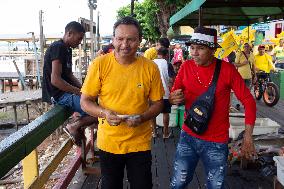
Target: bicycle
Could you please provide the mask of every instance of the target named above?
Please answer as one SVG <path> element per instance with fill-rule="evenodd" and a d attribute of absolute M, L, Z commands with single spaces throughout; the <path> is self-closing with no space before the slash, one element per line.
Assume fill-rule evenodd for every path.
<path fill-rule="evenodd" d="M 257 80 L 254 84 L 254 93 L 256 100 L 260 100 L 262 97 L 264 102 L 267 106 L 272 107 L 277 104 L 278 100 L 279 102 L 280 94 L 279 89 L 277 85 L 273 82 L 271 81 L 270 74 L 262 71 L 261 71 L 257 73 L 256 74 Z"/>

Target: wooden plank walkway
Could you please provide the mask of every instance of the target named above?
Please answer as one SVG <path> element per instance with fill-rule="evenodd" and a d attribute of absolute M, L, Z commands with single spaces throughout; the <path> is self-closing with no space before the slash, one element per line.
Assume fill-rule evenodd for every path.
<path fill-rule="evenodd" d="M 21 104 L 25 104 L 28 102 L 41 101 L 42 96 L 42 92 L 41 89 L 39 89 L 35 90 L 23 91 L 11 92 L 0 94 L 0 106 L 11 106 Z"/>
<path fill-rule="evenodd" d="M 25 104 L 26 106 L 27 118 L 28 122 L 30 122 L 29 107 L 30 104 L 34 105 L 35 104 L 40 103 L 42 98 L 42 93 L 41 89 L 36 89 L 38 90 L 21 91 L 4 93 L 0 94 L 0 108 L 6 107 L 9 106 L 13 106 L 14 114 L 14 119 L 16 128 L 18 131 L 18 125 L 17 110 L 17 106 Z M 40 112 L 41 112 L 38 106 L 33 106 Z"/>
<path fill-rule="evenodd" d="M 153 189 L 168 189 L 173 169 L 173 163 L 175 152 L 176 146 L 178 142 L 179 138 L 180 129 L 176 127 L 177 128 L 172 128 L 172 130 L 174 137 L 167 140 L 164 140 L 160 137 L 153 140 L 152 145 L 152 169 L 153 185 Z M 225 189 L 269 189 L 273 188 L 273 184 L 272 177 L 262 177 L 257 169 L 252 168 L 246 170 L 242 170 L 238 164 L 234 164 L 228 171 L 225 185 Z M 257 101 L 257 117 L 267 117 L 278 122 L 284 129 L 284 101 L 280 100 L 278 104 L 272 108 L 267 106 L 261 101 Z M 205 176 L 202 163 L 199 162 L 193 180 L 186 189 L 205 189 Z M 97 183 L 99 182 L 99 178 L 89 174 L 81 188 L 85 189 L 96 188 Z M 124 185 L 124 189 L 130 189 L 129 184 L 125 178 Z M 162 129 L 159 127 L 158 131 L 161 136 Z"/>

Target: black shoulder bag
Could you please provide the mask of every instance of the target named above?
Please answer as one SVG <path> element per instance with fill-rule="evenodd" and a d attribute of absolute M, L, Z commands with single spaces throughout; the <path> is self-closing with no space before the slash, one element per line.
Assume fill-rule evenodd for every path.
<path fill-rule="evenodd" d="M 198 134 L 202 134 L 207 130 L 209 121 L 213 111 L 214 107 L 214 98 L 217 82 L 221 68 L 221 60 L 217 58 L 217 62 L 216 65 L 212 82 L 207 91 L 205 92 L 194 101 L 192 105 L 186 112 L 186 117 L 185 121 L 184 121 L 187 127 L 191 129 L 194 133 Z"/>

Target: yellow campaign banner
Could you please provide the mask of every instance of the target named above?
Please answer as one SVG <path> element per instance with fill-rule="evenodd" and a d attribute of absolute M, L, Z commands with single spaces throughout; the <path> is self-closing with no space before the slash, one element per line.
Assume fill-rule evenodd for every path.
<path fill-rule="evenodd" d="M 248 26 L 250 27 L 247 27 L 243 29 L 241 34 L 240 35 L 241 40 L 243 40 L 245 42 L 254 41 L 255 37 L 256 30 L 251 28 L 253 27 L 252 26 Z"/>
<path fill-rule="evenodd" d="M 221 44 L 220 44 L 222 48 L 218 48 L 216 52 L 215 53 L 215 57 L 219 59 L 222 59 L 226 57 L 234 50 L 238 48 L 238 45 L 234 38 L 232 34 L 231 34 L 229 35 L 224 40 Z"/>
<path fill-rule="evenodd" d="M 277 34 L 277 37 L 282 38 L 280 37 L 284 37 L 284 31 L 283 31 L 279 34 Z"/>

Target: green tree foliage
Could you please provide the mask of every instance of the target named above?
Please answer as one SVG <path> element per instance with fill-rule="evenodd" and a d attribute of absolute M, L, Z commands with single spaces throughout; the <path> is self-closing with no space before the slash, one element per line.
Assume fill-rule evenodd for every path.
<path fill-rule="evenodd" d="M 153 4 L 151 0 L 146 0 L 140 3 L 135 1 L 134 10 L 135 18 L 140 22 L 143 32 L 143 38 L 152 41 L 156 40 L 160 35 L 159 29 L 157 24 L 156 13 L 158 9 L 155 2 Z M 117 13 L 117 18 L 125 17 L 126 16 L 130 16 L 130 4 L 128 5 L 120 8 Z"/>
<path fill-rule="evenodd" d="M 150 41 L 155 41 L 161 36 L 166 36 L 166 33 L 169 27 L 169 20 L 172 15 L 180 9 L 184 7 L 191 0 L 178 0 L 180 1 L 172 0 L 145 0 L 142 2 L 135 2 L 134 9 L 134 13 L 136 18 L 140 23 L 142 27 L 143 31 L 143 38 Z M 120 8 L 117 13 L 117 18 L 119 18 L 130 15 L 130 4 Z"/>

